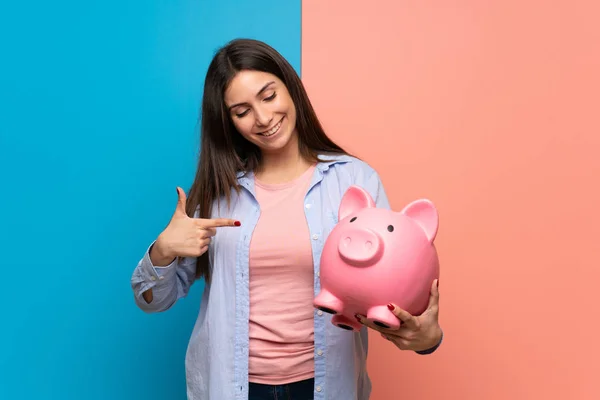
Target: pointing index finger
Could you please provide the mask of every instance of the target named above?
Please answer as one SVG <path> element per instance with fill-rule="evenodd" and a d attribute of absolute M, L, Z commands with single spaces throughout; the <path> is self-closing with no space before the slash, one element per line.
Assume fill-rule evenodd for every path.
<path fill-rule="evenodd" d="M 223 227 L 233 227 L 233 226 L 237 227 L 242 224 L 238 221 L 233 219 L 221 218 L 214 219 L 203 219 L 198 221 L 198 224 L 202 227 L 208 228 Z"/>

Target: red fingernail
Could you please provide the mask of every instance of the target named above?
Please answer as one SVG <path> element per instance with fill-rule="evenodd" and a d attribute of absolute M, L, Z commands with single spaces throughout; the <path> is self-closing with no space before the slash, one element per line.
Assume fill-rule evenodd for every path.
<path fill-rule="evenodd" d="M 234 224 L 236 226 L 241 226 L 241 222 L 239 221 L 235 221 Z"/>
<path fill-rule="evenodd" d="M 393 306 L 395 305 L 389 304 L 387 306 L 390 311 L 394 310 L 395 307 Z"/>

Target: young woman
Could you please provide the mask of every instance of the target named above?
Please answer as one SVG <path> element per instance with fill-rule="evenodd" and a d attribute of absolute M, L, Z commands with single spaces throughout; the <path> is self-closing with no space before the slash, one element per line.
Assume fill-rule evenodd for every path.
<path fill-rule="evenodd" d="M 195 279 L 204 278 L 206 284 L 197 321 L 190 339 L 186 357 L 187 398 L 199 400 L 344 399 L 367 400 L 372 386 L 366 370 L 368 328 L 379 331 L 398 348 L 428 354 L 438 348 L 443 336 L 438 321 L 438 283 L 433 281 L 429 307 L 421 316 L 413 316 L 393 305 L 388 305 L 403 323 L 399 330 L 387 330 L 371 324 L 360 316 L 356 318 L 366 326 L 359 332 L 346 331 L 330 324 L 331 315 L 315 309 L 312 302 L 319 289 L 319 260 L 323 244 L 336 222 L 341 197 L 349 186 L 355 184 L 367 189 L 379 207 L 390 207 L 378 173 L 366 163 L 350 155 L 328 138 L 318 120 L 299 77 L 285 59 L 267 44 L 253 40 L 233 40 L 214 56 L 207 73 L 202 104 L 201 148 L 197 174 L 188 195 L 178 186 L 178 202 L 170 223 L 151 245 L 135 269 L 131 281 L 137 305 L 146 312 L 163 312 L 186 295 Z"/>

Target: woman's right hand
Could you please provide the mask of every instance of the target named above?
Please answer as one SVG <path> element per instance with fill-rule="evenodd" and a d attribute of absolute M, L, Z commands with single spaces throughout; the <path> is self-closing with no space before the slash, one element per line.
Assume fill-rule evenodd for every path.
<path fill-rule="evenodd" d="M 221 227 L 231 227 L 240 226 L 239 222 L 232 219 L 221 218 L 217 219 L 212 219 L 192 218 L 187 215 L 186 210 L 186 197 L 185 193 L 181 188 L 177 187 L 178 199 L 177 205 L 174 213 L 168 225 L 165 229 L 158 237 L 150 253 L 150 257 L 154 265 L 159 266 L 164 266 L 168 265 L 177 257 L 198 257 L 206 252 L 211 239 L 216 233 L 216 228 Z"/>

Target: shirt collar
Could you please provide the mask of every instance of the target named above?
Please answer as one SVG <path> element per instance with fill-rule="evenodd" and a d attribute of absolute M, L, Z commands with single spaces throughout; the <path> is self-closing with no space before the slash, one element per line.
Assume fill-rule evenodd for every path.
<path fill-rule="evenodd" d="M 319 154 L 319 157 L 322 161 L 317 164 L 316 167 L 319 171 L 323 172 L 326 171 L 333 165 L 340 163 L 350 162 L 352 160 L 350 156 L 343 154 L 339 155 L 335 154 Z M 242 171 L 237 172 L 237 177 L 238 181 L 242 184 L 249 181 L 249 180 L 253 180 L 253 171 L 246 172 Z"/>

